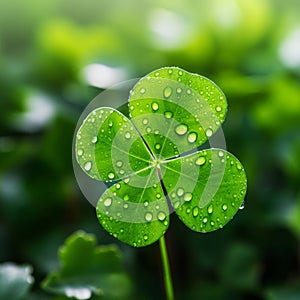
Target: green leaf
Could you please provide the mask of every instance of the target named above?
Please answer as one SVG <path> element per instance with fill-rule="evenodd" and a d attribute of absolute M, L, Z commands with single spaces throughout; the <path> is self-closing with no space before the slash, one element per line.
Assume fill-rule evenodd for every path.
<path fill-rule="evenodd" d="M 0 265 L 0 299 L 18 300 L 23 298 L 28 292 L 31 285 L 33 284 L 34 280 L 31 274 L 33 269 L 29 266 L 18 266 L 12 263 L 4 263 Z"/>
<path fill-rule="evenodd" d="M 189 228 L 199 232 L 207 232 L 216 230 L 223 227 L 234 215 L 242 205 L 246 190 L 246 177 L 245 172 L 240 162 L 231 154 L 226 151 L 219 149 L 209 149 L 167 162 L 165 166 L 169 171 L 163 178 L 164 183 L 172 204 L 175 209 L 178 216 Z"/>
<path fill-rule="evenodd" d="M 130 121 L 121 113 L 113 109 L 103 107 L 93 111 L 88 115 L 79 129 L 76 138 L 76 158 L 82 169 L 91 177 L 100 180 L 111 181 L 126 177 L 144 168 L 148 167 L 151 157 L 141 138 Z"/>
<path fill-rule="evenodd" d="M 191 150 L 204 143 L 210 137 L 214 134 L 224 120 L 227 110 L 227 104 L 225 95 L 218 86 L 208 79 L 197 74 L 193 74 L 176 67 L 167 67 L 152 72 L 138 82 L 131 92 L 129 100 L 129 107 L 132 121 L 141 133 L 152 152 L 161 156 L 166 159 Z"/>
<path fill-rule="evenodd" d="M 97 205 L 97 215 L 101 224 L 108 232 L 121 241 L 136 247 L 146 246 L 158 240 L 166 231 L 169 225 L 169 208 L 155 168 L 152 168 L 149 176 L 140 176 L 145 174 L 140 173 L 114 185 L 105 192 L 101 197 Z"/>
<path fill-rule="evenodd" d="M 61 265 L 60 270 L 53 271 L 42 283 L 42 287 L 47 291 L 78 299 L 90 299 L 93 295 L 104 296 L 108 299 L 126 299 L 130 290 L 130 281 L 121 266 L 122 262 L 120 251 L 115 245 L 101 246 L 96 246 L 96 238 L 92 235 L 80 231 L 75 233 L 67 239 L 65 245 L 60 249 L 59 254 Z"/>

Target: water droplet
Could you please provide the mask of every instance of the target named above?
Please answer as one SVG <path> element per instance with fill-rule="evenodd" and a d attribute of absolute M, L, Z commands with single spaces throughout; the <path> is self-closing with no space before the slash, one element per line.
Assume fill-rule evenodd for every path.
<path fill-rule="evenodd" d="M 173 116 L 172 112 L 168 111 L 167 110 L 164 114 L 167 119 L 173 118 L 171 117 Z"/>
<path fill-rule="evenodd" d="M 123 206 L 126 210 L 129 206 L 126 202 Z"/>
<path fill-rule="evenodd" d="M 157 193 L 156 196 L 157 199 L 161 198 L 161 194 L 159 193 Z"/>
<path fill-rule="evenodd" d="M 77 153 L 79 155 L 77 156 L 82 156 L 84 152 L 82 149 L 79 149 Z"/>
<path fill-rule="evenodd" d="M 197 217 L 199 212 L 199 210 L 197 206 L 194 207 L 192 212 L 194 217 Z"/>
<path fill-rule="evenodd" d="M 148 240 L 148 236 L 146 235 L 144 235 L 143 238 L 146 242 Z"/>
<path fill-rule="evenodd" d="M 168 221 L 166 219 L 164 222 L 165 227 L 166 226 L 168 225 Z"/>
<path fill-rule="evenodd" d="M 224 157 L 224 152 L 223 151 L 219 151 L 218 156 L 220 157 Z"/>
<path fill-rule="evenodd" d="M 84 168 L 86 171 L 90 171 L 92 167 L 92 163 L 90 162 L 86 162 L 84 166 Z"/>
<path fill-rule="evenodd" d="M 187 125 L 183 124 L 178 124 L 175 128 L 175 132 L 179 135 L 184 135 L 186 134 L 188 129 Z"/>
<path fill-rule="evenodd" d="M 117 161 L 116 164 L 116 166 L 120 168 L 121 166 L 122 168 L 123 162 L 121 161 Z"/>
<path fill-rule="evenodd" d="M 155 131 L 154 129 L 154 134 L 157 135 L 159 134 L 159 130 L 157 128 Z"/>
<path fill-rule="evenodd" d="M 186 89 L 188 90 L 186 91 L 189 96 L 191 94 L 191 90 L 190 89 Z"/>
<path fill-rule="evenodd" d="M 176 201 L 174 204 L 174 208 L 177 209 L 180 205 L 180 201 Z"/>
<path fill-rule="evenodd" d="M 164 89 L 163 93 L 165 98 L 169 98 L 171 96 L 172 92 L 172 88 L 168 86 Z"/>
<path fill-rule="evenodd" d="M 210 204 L 207 210 L 209 214 L 212 214 L 213 212 L 213 206 L 211 205 Z"/>
<path fill-rule="evenodd" d="M 195 164 L 199 166 L 205 164 L 206 160 L 205 157 L 202 156 L 198 158 L 197 159 L 195 162 Z"/>
<path fill-rule="evenodd" d="M 157 78 L 159 76 L 159 72 L 156 72 L 155 75 Z"/>
<path fill-rule="evenodd" d="M 129 196 L 127 195 L 125 195 L 123 199 L 126 201 L 130 200 L 129 199 Z"/>
<path fill-rule="evenodd" d="M 212 129 L 208 128 L 206 131 L 206 135 L 207 137 L 211 137 L 213 133 Z"/>
<path fill-rule="evenodd" d="M 130 132 L 126 132 L 125 137 L 126 139 L 130 139 L 131 137 L 131 136 Z"/>
<path fill-rule="evenodd" d="M 236 166 L 238 170 L 242 170 L 242 165 L 239 163 L 237 163 Z"/>
<path fill-rule="evenodd" d="M 203 220 L 204 225 L 206 222 L 207 224 L 208 219 L 205 217 Z"/>
<path fill-rule="evenodd" d="M 177 190 L 177 194 L 180 198 L 184 193 L 184 189 L 182 188 L 178 188 Z"/>
<path fill-rule="evenodd" d="M 152 129 L 150 128 L 152 127 L 147 127 L 146 130 L 147 133 L 150 133 Z"/>
<path fill-rule="evenodd" d="M 157 102 L 153 102 L 151 106 L 154 111 L 157 111 L 159 108 L 159 106 Z"/>
<path fill-rule="evenodd" d="M 111 206 L 112 202 L 112 198 L 106 198 L 104 201 L 104 205 L 107 207 Z"/>
<path fill-rule="evenodd" d="M 146 208 L 149 204 L 149 202 L 148 201 L 144 201 L 144 205 Z"/>
<path fill-rule="evenodd" d="M 171 75 L 173 72 L 173 70 L 171 69 L 167 72 Z"/>
<path fill-rule="evenodd" d="M 157 218 L 161 221 L 163 221 L 166 217 L 165 213 L 163 212 L 159 212 L 157 216 Z"/>
<path fill-rule="evenodd" d="M 192 193 L 187 192 L 187 193 L 184 194 L 184 200 L 188 202 L 189 200 L 190 202 L 193 196 Z"/>
<path fill-rule="evenodd" d="M 113 126 L 113 121 L 111 120 L 108 121 L 108 126 L 111 127 Z"/>
<path fill-rule="evenodd" d="M 191 212 L 190 208 L 187 208 L 186 211 L 187 215 L 188 214 Z"/>
<path fill-rule="evenodd" d="M 176 92 L 179 94 L 183 91 L 182 90 L 181 88 L 177 88 Z"/>
<path fill-rule="evenodd" d="M 244 209 L 245 205 L 245 204 L 244 200 L 243 202 L 240 206 L 239 208 L 240 210 Z"/>
<path fill-rule="evenodd" d="M 145 88 L 141 88 L 140 91 L 141 94 L 144 94 L 146 92 Z"/>
<path fill-rule="evenodd" d="M 227 206 L 226 204 L 223 204 L 222 208 L 225 212 L 226 211 L 228 207 Z"/>
<path fill-rule="evenodd" d="M 143 119 L 142 123 L 145 125 L 149 124 L 148 123 L 148 119 Z"/>
<path fill-rule="evenodd" d="M 178 73 L 180 77 L 181 75 L 182 77 L 183 73 L 180 69 Z"/>
<path fill-rule="evenodd" d="M 92 139 L 92 143 L 96 144 L 94 143 L 96 143 L 98 139 L 97 136 L 94 136 Z"/>
<path fill-rule="evenodd" d="M 197 140 L 197 133 L 193 132 L 190 132 L 188 135 L 188 142 L 193 143 Z"/>
<path fill-rule="evenodd" d="M 157 143 L 156 145 L 155 143 L 155 149 L 159 150 L 161 148 L 161 144 Z"/>
<path fill-rule="evenodd" d="M 216 225 L 215 224 L 214 221 L 211 221 L 210 224 L 212 226 Z"/>
<path fill-rule="evenodd" d="M 219 106 L 217 106 L 216 109 L 217 112 L 219 112 L 223 109 Z"/>
<path fill-rule="evenodd" d="M 115 174 L 111 172 L 109 174 L 108 172 L 108 177 L 109 179 L 113 179 L 115 176 Z"/>
<path fill-rule="evenodd" d="M 125 172 L 122 168 L 119 172 L 122 176 Z"/>
<path fill-rule="evenodd" d="M 148 223 L 149 222 L 151 221 L 153 216 L 152 217 L 152 213 L 148 212 L 145 214 L 145 219 Z"/>
<path fill-rule="evenodd" d="M 121 186 L 118 182 L 116 185 L 116 189 L 120 189 Z"/>

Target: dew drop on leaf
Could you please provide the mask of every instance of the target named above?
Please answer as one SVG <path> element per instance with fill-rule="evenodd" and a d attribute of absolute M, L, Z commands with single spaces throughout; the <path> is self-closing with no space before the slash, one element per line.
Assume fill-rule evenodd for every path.
<path fill-rule="evenodd" d="M 152 213 L 148 212 L 145 214 L 145 219 L 148 223 L 149 222 L 151 221 L 153 216 L 152 217 Z"/>
<path fill-rule="evenodd" d="M 116 185 L 116 189 L 120 189 L 121 186 L 118 182 Z"/>
<path fill-rule="evenodd" d="M 237 163 L 236 166 L 238 170 L 242 170 L 242 167 L 240 163 Z"/>
<path fill-rule="evenodd" d="M 96 143 L 98 139 L 97 136 L 94 136 L 92 139 L 92 143 L 96 144 L 94 143 Z"/>
<path fill-rule="evenodd" d="M 108 172 L 108 177 L 109 179 L 113 179 L 115 176 L 115 174 L 111 172 L 109 174 Z"/>
<path fill-rule="evenodd" d="M 126 201 L 130 200 L 129 199 L 129 197 L 126 193 L 126 196 L 125 194 L 123 199 Z"/>
<path fill-rule="evenodd" d="M 225 212 L 227 209 L 227 205 L 225 204 L 223 204 L 222 208 Z"/>
<path fill-rule="evenodd" d="M 179 94 L 183 91 L 182 90 L 181 88 L 177 88 L 176 92 Z"/>
<path fill-rule="evenodd" d="M 192 193 L 187 192 L 187 193 L 184 194 L 184 200 L 188 202 L 189 201 L 191 201 L 192 197 Z"/>
<path fill-rule="evenodd" d="M 223 109 L 219 106 L 217 106 L 216 109 L 217 112 L 219 112 Z"/>
<path fill-rule="evenodd" d="M 207 210 L 208 213 L 211 214 L 213 213 L 213 206 L 211 205 L 210 204 Z"/>
<path fill-rule="evenodd" d="M 107 207 L 111 206 L 112 202 L 112 198 L 108 198 L 104 200 L 104 205 Z"/>
<path fill-rule="evenodd" d="M 188 135 L 188 142 L 193 143 L 197 140 L 197 133 L 193 132 L 190 132 Z"/>
<path fill-rule="evenodd" d="M 175 132 L 179 135 L 184 135 L 186 134 L 188 129 L 187 125 L 183 124 L 178 124 L 175 128 Z"/>
<path fill-rule="evenodd" d="M 144 118 L 146 119 L 143 119 L 142 123 L 145 125 L 149 124 L 148 123 L 148 119 Z"/>
<path fill-rule="evenodd" d="M 129 206 L 126 202 L 123 206 L 126 210 Z"/>
<path fill-rule="evenodd" d="M 111 120 L 108 121 L 108 126 L 111 127 L 113 126 L 113 121 Z"/>
<path fill-rule="evenodd" d="M 146 208 L 149 204 L 149 202 L 148 201 L 144 201 L 144 205 Z"/>
<path fill-rule="evenodd" d="M 153 102 L 151 106 L 152 108 L 152 110 L 157 111 L 159 108 L 159 106 L 157 102 Z"/>
<path fill-rule="evenodd" d="M 172 112 L 168 111 L 167 110 L 164 114 L 167 119 L 173 118 L 171 117 L 173 116 Z"/>
<path fill-rule="evenodd" d="M 206 161 L 205 157 L 202 156 L 198 158 L 197 159 L 195 162 L 196 165 L 200 166 L 204 164 L 205 164 Z"/>
<path fill-rule="evenodd" d="M 90 171 L 92 167 L 92 163 L 90 162 L 86 162 L 84 166 L 84 168 L 86 171 Z"/>
<path fill-rule="evenodd" d="M 146 235 L 144 235 L 143 238 L 146 242 L 148 240 L 148 236 Z"/>
<path fill-rule="evenodd" d="M 156 145 L 155 143 L 155 149 L 159 150 L 161 148 L 161 144 L 157 143 Z"/>
<path fill-rule="evenodd" d="M 125 137 L 126 139 L 130 139 L 131 137 L 131 136 L 130 132 L 126 132 Z"/>
<path fill-rule="evenodd" d="M 123 162 L 121 161 L 117 161 L 116 164 L 116 166 L 120 168 L 121 166 L 122 168 Z"/>
<path fill-rule="evenodd" d="M 171 96 L 172 92 L 172 88 L 168 86 L 164 89 L 163 94 L 165 98 L 169 98 Z"/>
<path fill-rule="evenodd" d="M 211 137 L 213 133 L 212 129 L 208 128 L 206 131 L 206 135 L 207 137 Z"/>
<path fill-rule="evenodd" d="M 79 155 L 77 156 L 82 156 L 84 152 L 82 149 L 79 149 L 77 153 Z"/>
<path fill-rule="evenodd" d="M 245 205 L 245 204 L 244 200 L 243 202 L 240 206 L 239 208 L 240 210 L 244 209 Z"/>
<path fill-rule="evenodd" d="M 218 156 L 220 157 L 224 157 L 224 152 L 223 151 L 219 151 Z"/>
<path fill-rule="evenodd" d="M 145 88 L 141 88 L 140 91 L 141 94 L 144 94 L 146 92 Z"/>
<path fill-rule="evenodd" d="M 158 217 L 159 220 L 162 221 L 166 218 L 166 216 L 164 212 L 159 212 L 157 217 Z"/>
<path fill-rule="evenodd" d="M 205 217 L 203 220 L 204 225 L 206 222 L 207 224 L 208 219 Z"/>
<path fill-rule="evenodd" d="M 177 190 L 177 194 L 180 198 L 184 193 L 184 189 L 182 188 L 178 188 Z"/>
<path fill-rule="evenodd" d="M 199 210 L 197 206 L 194 207 L 192 212 L 194 217 L 197 217 L 199 213 Z"/>

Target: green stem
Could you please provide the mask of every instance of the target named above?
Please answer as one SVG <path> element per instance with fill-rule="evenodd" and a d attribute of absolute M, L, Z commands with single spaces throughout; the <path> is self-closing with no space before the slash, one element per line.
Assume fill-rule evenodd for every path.
<path fill-rule="evenodd" d="M 167 300 L 174 300 L 174 296 L 172 280 L 170 270 L 168 255 L 165 241 L 164 236 L 162 236 L 159 241 L 160 243 L 160 248 L 162 259 L 164 274 L 165 289 L 166 289 Z"/>

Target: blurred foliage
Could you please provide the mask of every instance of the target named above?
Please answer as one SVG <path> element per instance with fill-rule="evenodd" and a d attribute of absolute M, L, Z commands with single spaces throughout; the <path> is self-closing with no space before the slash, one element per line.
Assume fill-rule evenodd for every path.
<path fill-rule="evenodd" d="M 24 299 L 24 298 L 33 282 L 33 278 L 31 275 L 33 269 L 29 266 L 18 266 L 12 263 L 5 263 L 0 265 L 0 299 L 4 299 L 17 300 Z"/>
<path fill-rule="evenodd" d="M 127 299 L 130 289 L 130 281 L 128 277 L 121 268 L 121 256 L 119 250 L 113 245 L 95 247 L 96 241 L 95 237 L 82 232 L 76 232 L 66 240 L 65 246 L 60 248 L 59 255 L 61 263 L 61 269 L 51 272 L 42 284 L 44 289 L 54 293 L 60 294 L 79 299 L 89 299 L 93 294 L 99 298 L 112 299 Z"/>
<path fill-rule="evenodd" d="M 171 216 L 171 226 L 167 234 L 171 256 L 177 299 L 300 299 L 299 241 L 300 237 L 299 197 L 300 167 L 300 3 L 296 0 L 214 0 L 210 1 L 174 0 L 161 1 L 155 0 L 89 0 L 85 1 L 71 0 L 14 0 L 1 2 L 0 13 L 0 260 L 33 265 L 35 281 L 28 299 L 63 299 L 46 293 L 39 286 L 48 273 L 58 268 L 57 249 L 69 234 L 79 229 L 94 233 L 103 244 L 119 243 L 104 232 L 98 224 L 93 207 L 85 200 L 77 186 L 72 168 L 72 140 L 77 121 L 83 109 L 105 86 L 104 79 L 114 82 L 139 77 L 159 67 L 173 65 L 209 77 L 221 87 L 227 96 L 230 109 L 223 128 L 227 141 L 228 150 L 239 157 L 247 172 L 249 186 L 245 207 L 229 225 L 216 233 L 200 235 L 187 231 L 177 219 Z M 139 250 L 120 244 L 124 257 L 125 269 L 131 274 L 135 299 L 162 299 L 163 287 L 159 254 L 156 244 Z M 112 72 L 96 73 L 88 67 L 105 65 Z"/>

